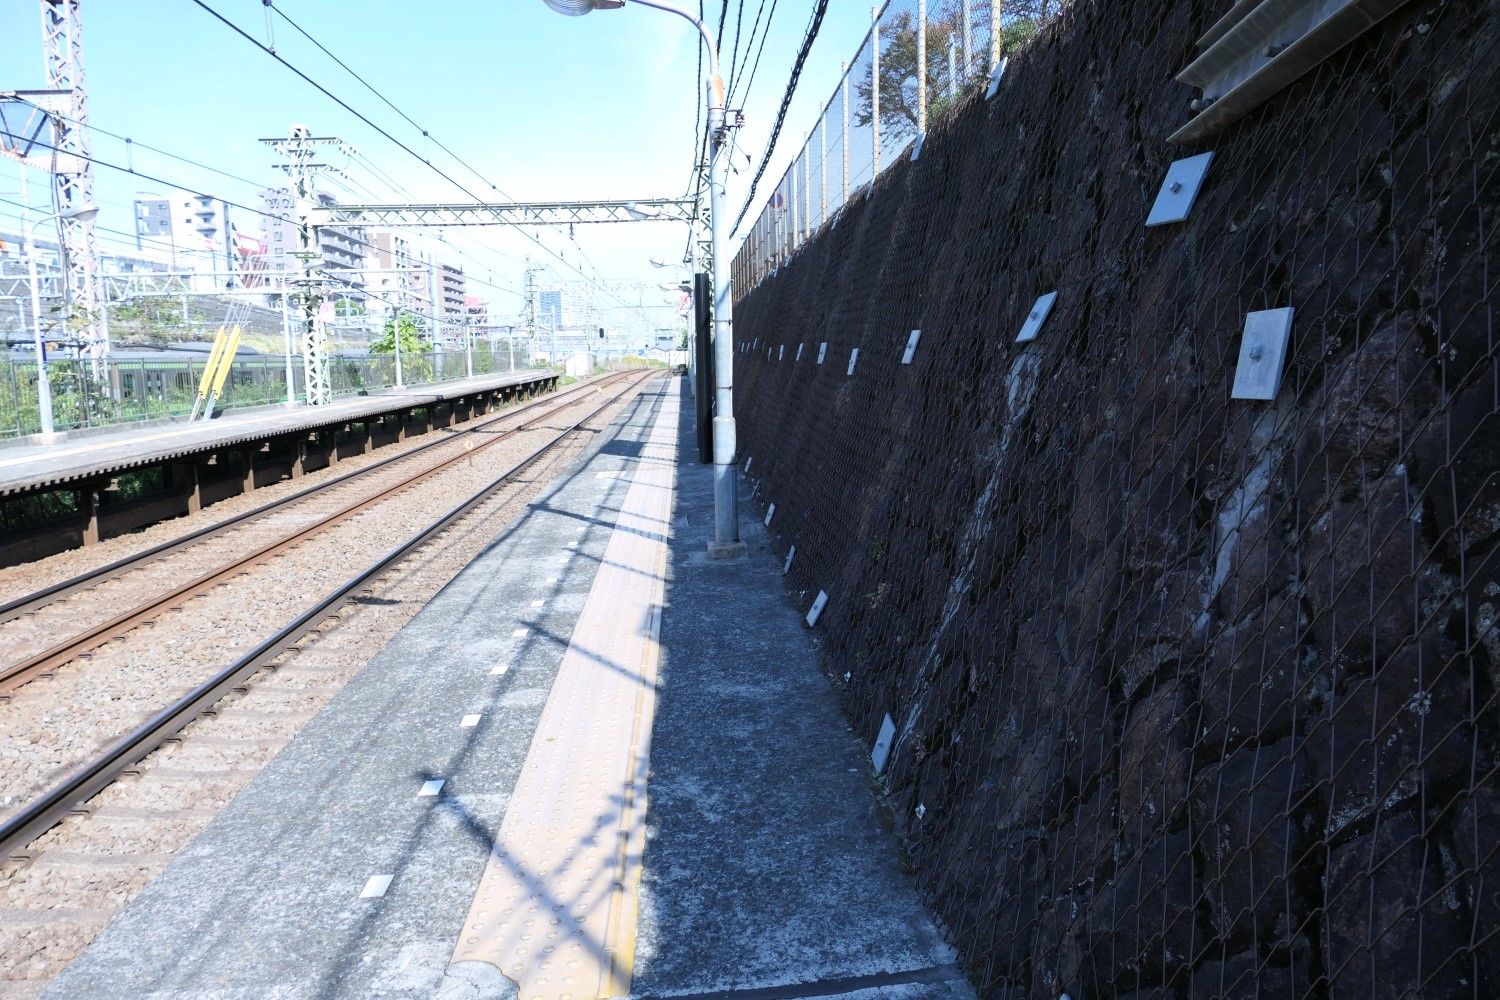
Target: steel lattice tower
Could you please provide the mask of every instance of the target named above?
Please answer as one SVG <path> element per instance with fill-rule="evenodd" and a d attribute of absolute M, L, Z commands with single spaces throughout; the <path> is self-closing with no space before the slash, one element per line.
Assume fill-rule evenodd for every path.
<path fill-rule="evenodd" d="M 48 87 L 70 93 L 67 115 L 54 115 L 53 179 L 56 211 L 63 214 L 93 206 L 93 174 L 88 127 L 88 105 L 82 48 L 81 0 L 41 0 L 42 30 Z M 97 362 L 107 357 L 110 349 L 107 329 L 98 316 L 99 263 L 94 218 L 59 218 L 59 229 L 62 263 L 72 310 L 84 318 L 82 354 Z"/>

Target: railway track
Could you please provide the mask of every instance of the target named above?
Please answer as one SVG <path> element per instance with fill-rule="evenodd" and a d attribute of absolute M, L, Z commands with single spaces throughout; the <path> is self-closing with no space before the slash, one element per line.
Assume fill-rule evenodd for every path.
<path fill-rule="evenodd" d="M 638 388 L 653 372 L 612 380 L 610 384 L 626 383 L 623 389 L 555 428 L 551 434 L 473 492 L 353 575 L 269 636 L 162 709 L 0 823 L 0 859 L 15 855 L 27 844 L 114 781 L 120 775 L 213 706 L 224 694 L 244 687 L 247 680 L 336 615 L 339 609 L 368 589 L 378 579 L 493 496 L 496 491 L 579 430 L 587 422 Z M 576 396 L 569 401 L 525 422 L 522 426 L 534 425 L 563 409 L 578 406 Z M 420 473 L 407 479 L 410 484 L 427 475 Z M 400 485 L 384 492 L 385 497 L 405 487 Z"/>
<path fill-rule="evenodd" d="M 217 563 L 210 571 L 194 575 L 60 640 L 0 667 L 0 699 L 8 696 L 23 685 L 209 590 L 226 580 L 249 570 L 330 527 L 525 430 L 532 429 L 556 413 L 577 405 L 579 400 L 630 377 L 628 373 L 617 373 L 586 385 L 515 408 L 486 421 L 274 501 L 86 573 L 0 605 L 0 624 L 35 616 L 65 599 L 149 568 L 177 554 L 249 528 L 348 487 L 369 481 L 378 473 L 439 448 L 454 453 L 378 489 L 285 530 L 271 531 L 268 538 L 255 540 L 253 546 Z M 528 418 L 497 433 L 494 428 L 524 414 Z M 12 648 L 23 643 L 12 639 Z"/>

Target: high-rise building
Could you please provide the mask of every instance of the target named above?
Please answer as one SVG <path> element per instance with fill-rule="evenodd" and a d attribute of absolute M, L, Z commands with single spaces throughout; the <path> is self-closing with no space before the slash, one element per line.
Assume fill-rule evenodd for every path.
<path fill-rule="evenodd" d="M 540 291 L 538 298 L 538 322 L 543 328 L 553 330 L 563 328 L 562 290 L 558 289 Z"/>
<path fill-rule="evenodd" d="M 395 230 L 375 233 L 367 237 L 371 247 L 366 257 L 367 270 L 365 277 L 367 290 L 373 293 L 369 306 L 371 310 L 384 313 L 396 310 L 408 315 L 428 316 L 430 309 L 429 298 L 426 292 L 426 266 L 413 252 L 409 241 Z"/>
<path fill-rule="evenodd" d="M 340 227 L 324 226 L 319 228 L 321 267 L 328 277 L 328 295 L 335 299 L 346 299 L 363 304 L 366 297 L 365 242 L 356 236 L 354 231 Z M 262 239 L 267 249 L 269 270 L 299 271 L 301 265 L 295 255 L 297 244 L 297 228 L 293 218 L 294 199 L 289 189 L 281 188 L 260 191 L 264 214 L 261 218 Z M 337 202 L 331 195 L 321 194 L 316 197 L 319 207 L 333 207 Z"/>
<path fill-rule="evenodd" d="M 172 225 L 171 202 L 166 198 L 146 196 L 137 198 L 134 203 L 136 220 L 135 233 L 137 250 L 143 250 L 144 241 L 167 241 L 169 245 L 174 236 Z"/>
<path fill-rule="evenodd" d="M 217 291 L 238 283 L 236 277 L 243 260 L 226 202 L 188 191 L 175 191 L 168 195 L 140 194 L 134 202 L 136 245 L 144 258 L 168 265 L 173 271 L 198 273 L 192 284 L 200 291 Z"/>
<path fill-rule="evenodd" d="M 436 323 L 431 326 L 430 334 L 439 346 L 450 346 L 463 341 L 463 326 L 472 321 L 467 306 L 466 280 L 462 269 L 454 265 L 432 261 L 430 257 L 424 262 L 412 256 L 411 260 L 412 272 L 413 311 L 429 318 L 436 311 Z"/>

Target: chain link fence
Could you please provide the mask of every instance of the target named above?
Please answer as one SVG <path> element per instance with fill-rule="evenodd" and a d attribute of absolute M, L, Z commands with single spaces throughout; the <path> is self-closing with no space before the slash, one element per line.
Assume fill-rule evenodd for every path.
<path fill-rule="evenodd" d="M 60 359 L 46 362 L 56 430 L 65 430 L 185 416 L 191 412 L 204 366 L 204 360 L 112 360 L 97 365 L 86 360 Z M 477 376 L 517 370 L 531 366 L 528 345 L 518 341 L 513 349 L 476 342 L 472 354 L 462 351 L 404 352 L 402 358 L 402 385 L 413 387 L 465 378 L 471 370 Z M 265 356 L 237 357 L 215 406 L 221 411 L 239 407 L 284 403 L 288 400 L 286 359 Z M 33 362 L 7 361 L 0 365 L 0 439 L 38 433 L 41 427 L 37 388 L 37 365 Z M 396 383 L 396 361 L 393 354 L 333 355 L 328 358 L 327 366 L 334 395 L 352 395 L 393 388 Z M 301 357 L 292 358 L 292 399 L 306 398 Z"/>
<path fill-rule="evenodd" d="M 890 0 L 874 10 L 870 28 L 804 144 L 745 237 L 732 267 L 737 292 L 742 295 L 778 266 L 888 166 L 900 158 L 929 126 L 949 116 L 965 96 L 983 88 L 1002 59 L 1017 50 L 1065 6 L 1060 0 L 1023 0 L 1007 3 L 984 0 Z"/>
<path fill-rule="evenodd" d="M 1012 55 L 996 95 L 969 92 L 932 125 L 919 159 L 893 162 L 788 259 L 791 187 L 780 188 L 739 260 L 735 376 L 741 462 L 854 730 L 866 741 L 912 866 L 985 998 L 1475 998 L 1500 996 L 1500 367 L 1500 2 L 1472 0 L 1407 4 L 1217 135 L 1185 148 L 1166 141 L 1191 116 L 1194 90 L 1174 80 L 1229 2 L 1079 0 Z M 1214 157 L 1185 222 L 1148 228 L 1145 220 L 1174 160 L 1207 151 Z M 1274 364 L 1254 335 L 1268 315 L 1291 322 L 1281 382 L 1257 400 L 1234 392 L 1241 367 Z"/>

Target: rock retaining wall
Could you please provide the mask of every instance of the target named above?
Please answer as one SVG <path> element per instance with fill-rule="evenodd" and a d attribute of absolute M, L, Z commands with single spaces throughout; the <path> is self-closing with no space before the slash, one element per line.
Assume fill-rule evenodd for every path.
<path fill-rule="evenodd" d="M 1496 777 L 1500 664 L 1500 259 L 1500 2 L 1414 3 L 1218 137 L 1192 150 L 1167 144 L 1194 94 L 1173 78 L 1228 2 L 1082 1 L 1015 57 L 994 99 L 973 98 L 929 135 L 918 162 L 901 161 L 737 305 L 735 362 L 741 462 L 789 562 L 788 589 L 804 610 L 828 594 L 815 627 L 851 723 L 872 745 L 887 714 L 896 730 L 883 781 L 913 867 L 987 997 L 1475 997 L 1500 995 L 1500 780 Z M 1279 396 L 1271 404 L 1229 397 L 1247 312 L 1294 306 L 1291 352 Z M 1189 221 L 1146 230 L 1144 218 L 1171 160 L 1204 148 L 1217 156 Z M 1034 343 L 1013 342 L 1037 295 L 1056 290 L 1056 305 Z M 901 363 L 911 330 L 921 330 L 913 361 Z"/>

